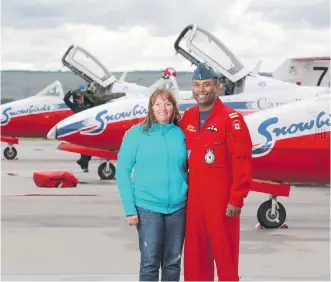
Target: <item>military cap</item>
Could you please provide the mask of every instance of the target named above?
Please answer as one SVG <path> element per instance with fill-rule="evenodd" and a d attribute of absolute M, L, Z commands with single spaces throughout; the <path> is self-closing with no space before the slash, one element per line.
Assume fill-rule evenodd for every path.
<path fill-rule="evenodd" d="M 73 99 L 78 99 L 84 96 L 84 94 L 80 89 L 75 91 L 74 91 L 73 95 Z"/>
<path fill-rule="evenodd" d="M 208 64 L 204 63 L 199 63 L 193 74 L 192 80 L 204 80 L 214 78 L 218 78 L 218 76 L 217 74 Z"/>

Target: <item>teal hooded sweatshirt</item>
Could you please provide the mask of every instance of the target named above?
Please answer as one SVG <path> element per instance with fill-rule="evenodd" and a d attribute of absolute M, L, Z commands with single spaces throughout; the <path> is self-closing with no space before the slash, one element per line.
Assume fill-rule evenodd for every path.
<path fill-rule="evenodd" d="M 121 198 L 126 216 L 131 215 L 137 215 L 136 206 L 142 208 L 161 213 L 167 214 L 172 213 L 180 209 L 186 205 L 187 193 L 188 188 L 187 179 L 187 151 L 184 134 L 180 128 L 172 123 L 166 124 L 153 123 L 148 132 L 144 132 L 144 125 L 137 125 L 128 130 L 124 136 L 118 156 L 118 160 L 116 172 L 116 179 Z M 132 169 L 134 170 L 131 178 Z"/>

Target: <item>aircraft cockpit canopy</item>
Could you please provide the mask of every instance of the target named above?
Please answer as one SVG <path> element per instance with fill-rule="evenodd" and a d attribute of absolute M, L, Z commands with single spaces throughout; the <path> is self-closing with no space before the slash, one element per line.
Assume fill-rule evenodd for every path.
<path fill-rule="evenodd" d="M 241 93 L 243 92 L 244 86 L 245 78 L 248 73 L 244 66 L 224 44 L 214 36 L 207 31 L 193 24 L 194 25 L 189 25 L 181 32 L 174 45 L 176 51 L 193 64 L 197 65 L 201 62 L 205 62 L 215 70 L 219 75 L 224 87 L 227 87 L 227 95 L 231 95 Z"/>
<path fill-rule="evenodd" d="M 60 97 L 64 97 L 64 94 L 62 86 L 60 82 L 58 81 L 56 81 L 54 82 L 43 89 L 36 94 L 35 96 L 39 96 L 37 97 L 44 96 Z"/>
<path fill-rule="evenodd" d="M 94 56 L 90 53 L 81 47 L 77 45 L 71 45 L 65 53 L 62 59 L 62 63 L 76 74 L 78 75 L 88 83 L 93 84 L 96 88 L 95 95 L 104 94 L 106 88 L 110 88 L 112 84 L 116 81 L 116 77 Z"/>

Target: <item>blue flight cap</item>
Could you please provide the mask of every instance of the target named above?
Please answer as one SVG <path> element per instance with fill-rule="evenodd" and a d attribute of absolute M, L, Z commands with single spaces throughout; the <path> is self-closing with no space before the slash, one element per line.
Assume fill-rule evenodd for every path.
<path fill-rule="evenodd" d="M 84 85 L 80 85 L 79 89 L 82 90 L 86 89 L 85 88 L 85 86 Z"/>
<path fill-rule="evenodd" d="M 74 91 L 73 95 L 73 99 L 78 99 L 82 97 L 84 97 L 84 92 L 83 94 L 82 90 L 78 90 Z"/>
<path fill-rule="evenodd" d="M 214 69 L 209 66 L 208 64 L 204 63 L 199 63 L 193 74 L 192 80 L 204 80 L 214 78 L 218 78 L 218 76 Z"/>

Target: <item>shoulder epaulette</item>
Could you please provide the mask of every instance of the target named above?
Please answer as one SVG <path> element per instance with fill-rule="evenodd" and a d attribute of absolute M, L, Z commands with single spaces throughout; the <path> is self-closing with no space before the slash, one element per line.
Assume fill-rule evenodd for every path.
<path fill-rule="evenodd" d="M 234 113 L 230 113 L 229 116 L 230 119 L 237 118 L 239 117 L 239 114 L 236 112 L 232 112 Z"/>

